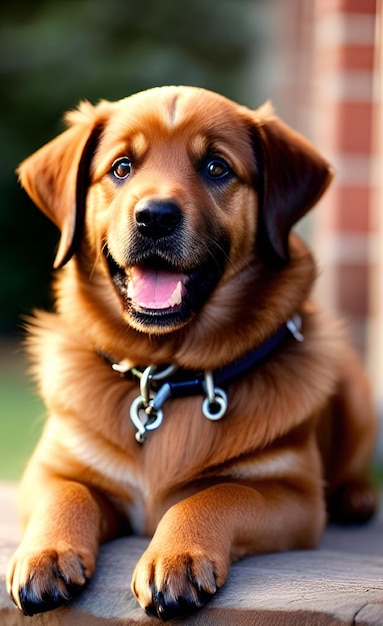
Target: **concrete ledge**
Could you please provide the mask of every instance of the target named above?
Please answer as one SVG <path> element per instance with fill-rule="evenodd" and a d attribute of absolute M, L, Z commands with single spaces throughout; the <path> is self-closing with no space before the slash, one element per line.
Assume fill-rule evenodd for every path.
<path fill-rule="evenodd" d="M 224 625 L 247 626 L 346 626 L 383 626 L 383 515 L 362 528 L 341 529 L 336 527 L 327 528 L 320 550 L 256 556 L 248 558 L 232 567 L 229 579 L 224 587 L 206 607 L 190 618 L 171 622 L 202 626 L 220 626 Z M 130 581 L 134 566 L 147 544 L 147 540 L 136 538 L 123 538 L 102 546 L 95 575 L 87 587 L 70 605 L 32 618 L 25 617 L 13 605 L 6 592 L 4 578 L 6 564 L 16 544 L 15 537 L 4 538 L 0 524 L 0 626 L 118 626 L 159 624 L 159 620 L 147 616 L 137 604 L 130 590 Z M 0 488 L 1 516 L 4 502 Z M 7 514 L 9 521 L 12 513 L 8 507 Z"/>

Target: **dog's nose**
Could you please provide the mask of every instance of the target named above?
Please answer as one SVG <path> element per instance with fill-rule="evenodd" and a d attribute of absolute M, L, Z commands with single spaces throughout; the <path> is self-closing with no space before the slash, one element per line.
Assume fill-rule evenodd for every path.
<path fill-rule="evenodd" d="M 182 216 L 180 207 L 176 202 L 169 200 L 141 200 L 135 205 L 134 215 L 138 229 L 145 236 L 155 239 L 168 236 L 173 233 L 180 221 Z"/>

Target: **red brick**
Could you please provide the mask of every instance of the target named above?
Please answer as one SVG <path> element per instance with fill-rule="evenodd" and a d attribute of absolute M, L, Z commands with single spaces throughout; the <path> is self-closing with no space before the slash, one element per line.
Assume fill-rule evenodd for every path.
<path fill-rule="evenodd" d="M 317 0 L 317 12 L 322 15 L 324 14 L 336 12 L 364 14 L 376 14 L 376 0 Z"/>
<path fill-rule="evenodd" d="M 320 54 L 316 60 L 316 69 L 320 72 L 343 70 L 372 70 L 374 63 L 374 49 L 373 45 L 370 46 L 364 45 L 337 46 L 322 48 Z"/>
<path fill-rule="evenodd" d="M 338 265 L 335 274 L 335 302 L 337 310 L 346 314 L 358 317 L 366 317 L 368 313 L 369 295 L 368 291 L 369 277 L 369 265 L 355 265 Z"/>
<path fill-rule="evenodd" d="M 372 146 L 372 132 L 373 114 L 371 102 L 339 102 L 333 101 L 327 102 L 324 100 L 322 105 L 325 111 L 322 122 L 321 135 L 321 145 L 326 146 L 327 150 L 331 150 L 337 153 L 370 154 Z"/>
<path fill-rule="evenodd" d="M 343 46 L 342 57 L 343 55 L 343 69 L 372 69 L 374 65 L 375 50 L 373 45 L 350 45 L 346 46 Z"/>
<path fill-rule="evenodd" d="M 335 206 L 337 207 L 334 225 L 334 230 L 339 231 L 353 233 L 368 233 L 371 228 L 369 217 L 369 212 L 371 200 L 371 190 L 367 187 L 362 188 L 358 187 L 336 187 L 333 191 L 333 195 Z"/>
<path fill-rule="evenodd" d="M 340 104 L 338 121 L 339 125 L 338 133 L 340 150 L 353 153 L 370 153 L 372 140 L 372 111 L 370 102 L 347 102 Z"/>

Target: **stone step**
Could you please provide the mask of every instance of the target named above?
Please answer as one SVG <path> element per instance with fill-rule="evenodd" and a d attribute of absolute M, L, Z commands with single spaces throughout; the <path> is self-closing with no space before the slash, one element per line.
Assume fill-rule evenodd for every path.
<path fill-rule="evenodd" d="M 347 626 L 383 626 L 383 516 L 381 512 L 370 524 L 360 527 L 343 528 L 332 526 L 327 529 L 319 549 L 249 557 L 231 567 L 228 582 L 210 603 L 196 614 L 184 620 L 176 620 L 171 623 L 195 626 Z M 80 595 L 67 606 L 32 618 L 26 617 L 13 605 L 5 590 L 5 574 L 6 564 L 17 543 L 19 533 L 15 512 L 15 486 L 8 484 L 0 484 L 0 626 L 119 626 L 160 624 L 159 620 L 146 615 L 138 605 L 130 590 L 130 581 L 135 564 L 148 543 L 146 539 L 131 537 L 118 539 L 101 547 L 95 575 Z"/>

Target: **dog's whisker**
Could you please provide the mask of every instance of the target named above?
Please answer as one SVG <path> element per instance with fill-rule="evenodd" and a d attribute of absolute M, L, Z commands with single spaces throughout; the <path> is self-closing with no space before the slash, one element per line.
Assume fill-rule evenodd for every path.
<path fill-rule="evenodd" d="M 105 251 L 107 247 L 107 243 L 105 242 L 102 247 L 101 250 L 97 251 L 97 254 L 95 258 L 89 274 L 89 280 L 91 281 L 100 263 Z"/>
<path fill-rule="evenodd" d="M 219 255 L 223 257 L 226 263 L 227 263 L 233 267 L 233 264 L 229 254 L 226 251 L 219 242 L 211 238 L 210 239 L 209 241 L 211 245 L 212 244 L 219 253 Z M 214 260 L 214 262 L 218 264 L 218 261 L 210 245 L 208 247 L 208 253 L 210 257 L 210 258 Z"/>

